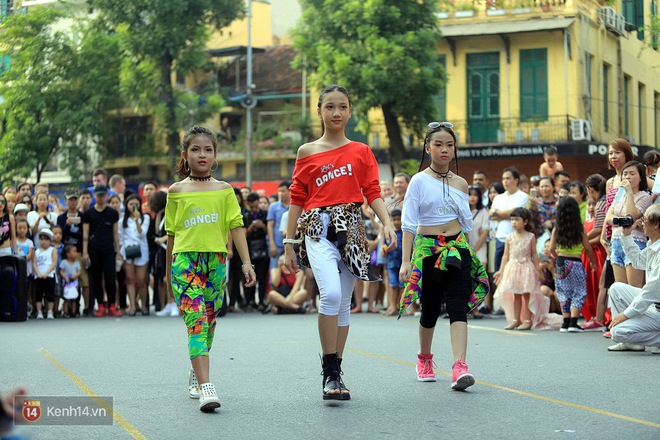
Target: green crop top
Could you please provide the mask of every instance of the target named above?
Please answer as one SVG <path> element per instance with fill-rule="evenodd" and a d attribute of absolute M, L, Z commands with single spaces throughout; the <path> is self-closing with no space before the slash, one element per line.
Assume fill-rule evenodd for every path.
<path fill-rule="evenodd" d="M 243 226 L 243 218 L 233 188 L 229 188 L 217 191 L 168 193 L 165 215 L 165 227 L 167 234 L 175 237 L 172 254 L 183 252 L 227 252 L 228 233 L 232 229 Z"/>
<path fill-rule="evenodd" d="M 571 257 L 581 257 L 583 248 L 583 245 L 584 244 L 580 243 L 567 248 L 557 245 L 557 249 L 556 250 L 558 254 L 562 254 Z"/>

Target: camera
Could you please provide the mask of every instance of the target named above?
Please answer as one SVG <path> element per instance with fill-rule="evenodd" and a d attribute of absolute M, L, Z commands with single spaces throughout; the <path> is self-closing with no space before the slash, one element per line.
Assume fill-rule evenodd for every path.
<path fill-rule="evenodd" d="M 634 218 L 630 215 L 623 217 L 616 217 L 612 218 L 612 225 L 614 226 L 629 227 L 634 223 Z"/>

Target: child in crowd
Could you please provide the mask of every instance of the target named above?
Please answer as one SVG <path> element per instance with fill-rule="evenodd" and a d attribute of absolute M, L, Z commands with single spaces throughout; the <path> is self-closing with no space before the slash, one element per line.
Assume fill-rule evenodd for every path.
<path fill-rule="evenodd" d="M 389 284 L 388 289 L 388 307 L 384 316 L 394 316 L 398 314 L 398 305 L 404 285 L 399 278 L 399 273 L 402 263 L 402 253 L 400 245 L 392 251 L 386 252 L 387 245 L 384 245 L 382 249 L 387 256 L 387 260 L 388 280 Z M 402 224 L 401 217 L 401 210 L 395 209 L 390 214 L 393 228 L 397 238 L 397 243 L 402 243 L 403 232 L 401 228 Z"/>
<path fill-rule="evenodd" d="M 32 274 L 32 261 L 34 257 L 34 242 L 28 237 L 29 227 L 26 219 L 21 219 L 16 221 L 16 241 L 18 253 L 19 256 L 25 257 L 27 264 L 27 276 L 28 280 Z"/>
<path fill-rule="evenodd" d="M 554 279 L 555 261 L 550 252 L 550 240 L 547 240 L 544 244 L 543 249 L 543 253 L 539 255 L 540 260 L 539 267 L 543 274 L 540 281 L 541 285 L 541 291 L 545 297 L 549 298 L 550 302 L 549 312 L 561 314 L 561 308 L 555 292 L 555 283 Z"/>
<path fill-rule="evenodd" d="M 580 211 L 580 216 L 583 223 L 587 220 L 587 193 L 585 185 L 578 181 L 574 181 L 569 184 L 569 196 L 573 197 L 578 203 Z"/>
<path fill-rule="evenodd" d="M 69 244 L 64 247 L 64 252 L 65 259 L 61 261 L 59 268 L 59 274 L 64 284 L 63 289 L 63 297 L 65 301 L 63 308 L 63 317 L 67 318 L 74 317 L 76 312 L 77 300 L 79 292 L 79 279 L 81 271 L 81 267 L 79 262 L 77 249 L 75 245 Z"/>
<path fill-rule="evenodd" d="M 276 308 L 276 312 L 280 314 L 289 312 L 306 313 L 308 307 L 304 304 L 308 296 L 308 292 L 304 289 L 305 275 L 304 271 L 294 272 L 285 266 L 284 254 L 278 258 L 278 266 L 270 270 L 270 279 L 271 289 L 268 294 L 268 300 L 269 306 Z"/>
<path fill-rule="evenodd" d="M 558 152 L 556 148 L 552 146 L 548 146 L 544 151 L 544 163 L 541 164 L 539 170 L 539 175 L 542 177 L 548 176 L 554 178 L 557 171 L 563 171 L 563 166 L 558 160 Z"/>
<path fill-rule="evenodd" d="M 561 197 L 558 204 L 556 224 L 551 236 L 550 253 L 556 258 L 555 279 L 557 294 L 562 307 L 563 321 L 560 331 L 577 333 L 585 331 L 576 324 L 586 297 L 586 273 L 581 258 L 583 249 L 585 250 L 590 261 L 592 269 L 596 271 L 595 256 L 588 239 L 581 221 L 579 207 L 577 201 L 571 197 Z"/>
<path fill-rule="evenodd" d="M 37 319 L 43 319 L 42 303 L 45 296 L 47 304 L 47 319 L 54 319 L 53 311 L 55 296 L 55 272 L 57 265 L 57 251 L 52 246 L 53 233 L 50 229 L 46 228 L 38 232 L 39 247 L 35 252 L 35 257 L 33 260 L 34 282 L 36 298 L 37 315 Z"/>
<path fill-rule="evenodd" d="M 58 269 L 63 256 L 63 250 L 64 246 L 62 242 L 62 228 L 58 225 L 56 225 L 51 228 L 53 235 L 52 246 L 56 249 L 58 257 L 57 262 L 58 260 Z"/>
<path fill-rule="evenodd" d="M 509 215 L 514 232 L 507 237 L 501 268 L 494 276 L 494 280 L 499 285 L 494 298 L 499 300 L 508 322 L 504 330 L 516 330 L 545 329 L 554 325 L 558 326 L 559 322 L 548 315 L 550 300 L 543 295 L 540 284 L 543 274 L 540 268 L 539 259 L 536 249 L 536 240 L 533 233 L 532 216 L 530 210 L 523 208 L 517 208 Z"/>

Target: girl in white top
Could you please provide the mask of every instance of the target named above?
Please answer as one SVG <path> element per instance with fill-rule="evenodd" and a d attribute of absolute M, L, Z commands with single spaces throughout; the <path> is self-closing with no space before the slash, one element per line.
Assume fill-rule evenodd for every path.
<path fill-rule="evenodd" d="M 125 209 L 118 228 L 120 244 L 120 250 L 126 275 L 126 284 L 130 302 L 127 314 L 132 317 L 136 314 L 137 294 L 139 294 L 143 315 L 148 314 L 147 292 L 147 271 L 149 259 L 149 251 L 147 235 L 151 219 L 149 215 L 143 214 L 141 209 L 142 201 L 138 195 L 134 194 L 126 198 L 124 205 Z M 135 258 L 126 258 L 126 248 L 133 246 L 140 246 L 140 255 Z"/>
<path fill-rule="evenodd" d="M 467 242 L 466 233 L 472 230 L 472 215 L 468 201 L 468 186 L 465 180 L 449 169 L 449 165 L 456 158 L 456 138 L 451 123 L 430 123 L 424 142 L 424 153 L 430 154 L 431 160 L 429 167 L 413 176 L 405 196 L 402 216 L 403 224 L 402 265 L 400 271 L 400 280 L 406 284 L 402 300 L 401 316 L 404 307 L 419 297 L 422 307 L 419 329 L 419 340 L 420 348 L 417 361 L 417 377 L 419 381 L 435 381 L 433 354 L 431 350 L 434 331 L 443 302 L 450 319 L 450 330 L 454 363 L 452 367 L 452 390 L 463 390 L 474 384 L 475 380 L 465 361 L 467 345 L 467 315 L 483 298 L 487 292 L 487 279 L 485 271 Z M 472 301 L 474 280 L 472 274 L 475 263 L 480 271 L 481 283 L 485 283 L 478 301 Z M 414 251 L 411 255 L 414 240 Z"/>
<path fill-rule="evenodd" d="M 58 261 L 57 250 L 51 246 L 53 234 L 49 229 L 44 229 L 38 233 L 37 239 L 39 243 L 39 247 L 35 253 L 35 257 L 33 261 L 34 279 L 34 288 L 36 296 L 37 315 L 37 319 L 43 319 L 42 308 L 42 303 L 44 296 L 46 299 L 48 312 L 47 319 L 54 319 L 53 312 L 55 297 L 55 274 Z"/>
<path fill-rule="evenodd" d="M 44 229 L 51 229 L 57 222 L 57 215 L 49 210 L 49 206 L 48 193 L 43 192 L 36 195 L 36 206 L 35 210 L 28 213 L 27 218 L 28 223 L 32 231 L 33 236 L 35 239 L 35 246 L 38 246 L 38 232 Z"/>

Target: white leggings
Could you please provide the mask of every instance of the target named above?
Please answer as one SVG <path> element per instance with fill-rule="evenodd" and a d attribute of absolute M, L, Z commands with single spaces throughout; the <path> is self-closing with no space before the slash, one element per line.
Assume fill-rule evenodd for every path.
<path fill-rule="evenodd" d="M 321 213 L 324 229 L 322 237 L 319 241 L 315 241 L 305 236 L 307 255 L 319 290 L 320 304 L 318 313 L 329 316 L 338 316 L 338 323 L 339 327 L 349 326 L 350 320 L 351 298 L 355 283 L 355 279 L 343 262 L 339 251 L 334 244 L 326 239 L 329 214 Z"/>

